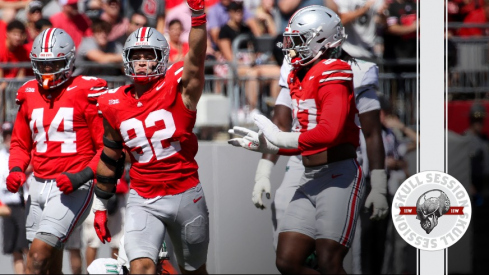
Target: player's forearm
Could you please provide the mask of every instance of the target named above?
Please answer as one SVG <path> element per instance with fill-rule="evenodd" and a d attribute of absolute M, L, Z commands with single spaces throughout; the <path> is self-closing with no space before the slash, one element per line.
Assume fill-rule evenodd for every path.
<path fill-rule="evenodd" d="M 385 155 L 383 143 L 382 141 L 382 137 L 379 135 L 374 134 L 367 138 L 368 137 L 365 138 L 367 150 L 367 155 L 369 163 L 369 166 L 370 170 L 379 169 L 384 169 L 384 165 Z"/>
<path fill-rule="evenodd" d="M 262 159 L 266 159 L 269 160 L 275 164 L 276 164 L 277 161 L 279 157 L 279 155 L 273 154 L 263 154 L 262 157 Z"/>
<path fill-rule="evenodd" d="M 380 122 L 380 110 L 374 110 L 359 114 L 360 123 L 362 126 L 362 131 L 364 135 L 366 143 L 367 155 L 369 163 L 370 170 L 379 169 L 384 169 L 385 153 L 382 136 L 382 126 Z"/>
<path fill-rule="evenodd" d="M 195 66 L 199 67 L 203 67 L 205 60 L 207 48 L 207 38 L 206 23 L 198 26 L 192 26 L 189 36 L 189 51 L 187 55 L 187 59 L 186 61 L 190 62 Z"/>
<path fill-rule="evenodd" d="M 391 34 L 400 36 L 403 35 L 410 34 L 416 31 L 416 26 L 414 22 L 413 24 L 409 26 L 405 26 L 399 25 L 400 24 L 390 26 L 387 28 L 387 32 Z"/>
<path fill-rule="evenodd" d="M 340 16 L 342 24 L 345 25 L 353 21 L 357 18 L 362 15 L 367 11 L 369 10 L 364 7 L 359 7 L 359 8 L 353 11 L 349 12 L 341 13 Z"/>

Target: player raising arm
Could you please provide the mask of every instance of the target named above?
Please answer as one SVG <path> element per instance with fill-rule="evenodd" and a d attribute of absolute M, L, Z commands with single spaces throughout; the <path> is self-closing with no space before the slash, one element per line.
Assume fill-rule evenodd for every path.
<path fill-rule="evenodd" d="M 126 75 L 133 78 L 134 84 L 120 87 L 110 91 L 99 99 L 99 109 L 104 119 L 104 146 L 97 172 L 96 200 L 93 208 L 95 212 L 94 227 L 101 241 L 110 241 L 110 235 L 106 226 L 107 217 L 105 203 L 112 196 L 115 189 L 117 166 L 123 149 L 129 153 L 132 165 L 130 170 L 131 186 L 126 212 L 125 231 L 125 248 L 130 264 L 131 273 L 140 274 L 154 274 L 160 245 L 167 231 L 172 241 L 180 269 L 184 273 L 206 273 L 206 262 L 209 239 L 209 218 L 205 199 L 198 175 L 198 166 L 194 158 L 197 152 L 198 145 L 196 136 L 192 132 L 196 117 L 196 108 L 204 87 L 204 65 L 207 34 L 203 0 L 186 1 L 192 11 L 192 28 L 189 35 L 189 45 L 190 49 L 183 62 L 175 63 L 167 69 L 169 46 L 164 36 L 155 29 L 146 27 L 138 29 L 129 36 L 124 46 L 123 57 Z"/>
<path fill-rule="evenodd" d="M 16 193 L 25 181 L 25 170 L 32 160 L 35 181 L 31 182 L 27 206 L 26 231 L 28 240 L 32 242 L 27 258 L 26 273 L 44 273 L 61 274 L 63 246 L 75 227 L 80 225 L 87 216 L 93 199 L 93 181 L 102 148 L 102 121 L 97 114 L 96 101 L 98 96 L 106 91 L 107 86 L 104 80 L 93 77 L 78 76 L 72 78 L 75 50 L 74 41 L 63 29 L 51 28 L 45 30 L 35 38 L 30 56 L 36 79 L 26 82 L 17 92 L 16 102 L 19 106 L 12 137 L 9 162 L 10 173 L 6 180 L 8 191 Z"/>

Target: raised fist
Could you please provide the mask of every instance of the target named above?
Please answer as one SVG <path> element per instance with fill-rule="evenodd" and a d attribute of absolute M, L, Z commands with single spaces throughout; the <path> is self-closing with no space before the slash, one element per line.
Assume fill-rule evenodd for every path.
<path fill-rule="evenodd" d="M 204 4 L 204 0 L 187 0 L 187 4 L 192 11 L 197 14 L 205 12 L 204 11 L 205 6 Z"/>

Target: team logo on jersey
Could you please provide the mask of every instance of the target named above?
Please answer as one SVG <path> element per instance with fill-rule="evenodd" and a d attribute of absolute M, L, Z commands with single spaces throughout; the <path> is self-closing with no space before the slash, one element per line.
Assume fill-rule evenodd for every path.
<path fill-rule="evenodd" d="M 469 196 L 463 185 L 453 177 L 445 173 L 434 171 L 425 171 L 412 176 L 401 184 L 396 193 L 392 205 L 392 218 L 396 229 L 403 239 L 411 245 L 419 249 L 433 251 L 447 248 L 456 243 L 464 234 L 468 228 L 470 222 L 472 210 Z"/>

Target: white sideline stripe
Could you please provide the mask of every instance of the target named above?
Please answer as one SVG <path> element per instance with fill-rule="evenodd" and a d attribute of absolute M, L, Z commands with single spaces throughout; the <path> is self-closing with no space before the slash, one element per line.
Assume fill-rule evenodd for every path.
<path fill-rule="evenodd" d="M 334 70 L 330 71 L 326 71 L 321 74 L 324 75 L 335 73 L 338 72 L 347 73 L 351 73 L 351 74 L 353 73 L 352 70 Z"/>
<path fill-rule="evenodd" d="M 97 97 L 106 93 L 107 93 L 105 90 L 104 92 L 89 94 L 88 93 L 88 97 Z"/>
<path fill-rule="evenodd" d="M 352 80 L 352 78 L 350 77 L 331 77 L 329 78 L 320 80 L 320 83 L 328 81 L 337 80 Z"/>

